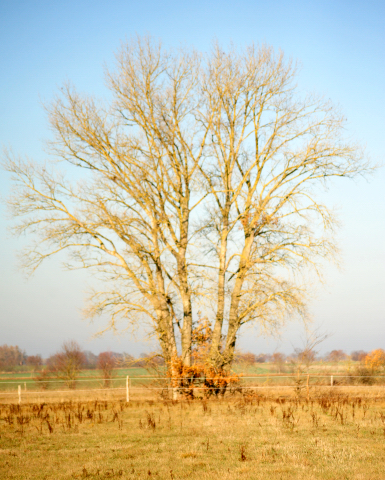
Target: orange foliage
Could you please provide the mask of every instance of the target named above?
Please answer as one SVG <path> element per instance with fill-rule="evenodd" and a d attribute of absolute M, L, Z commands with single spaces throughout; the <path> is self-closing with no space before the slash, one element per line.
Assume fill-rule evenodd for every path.
<path fill-rule="evenodd" d="M 172 385 L 178 389 L 178 391 L 187 397 L 194 398 L 194 390 L 202 391 L 205 397 L 209 397 L 212 395 L 224 395 L 227 389 L 230 385 L 235 384 L 239 381 L 239 376 L 234 374 L 228 373 L 221 369 L 216 369 L 204 363 L 196 363 L 190 366 L 183 365 L 181 357 L 177 357 L 172 360 L 170 369 L 168 369 L 168 375 L 172 381 Z"/>
<path fill-rule="evenodd" d="M 377 370 L 380 368 L 385 366 L 385 351 L 382 349 L 376 349 L 369 353 L 365 358 L 365 365 L 373 371 Z"/>
<path fill-rule="evenodd" d="M 170 363 L 170 368 L 168 368 L 168 375 L 172 380 L 173 386 L 178 388 L 179 392 L 188 397 L 194 397 L 194 390 L 202 391 L 206 397 L 214 395 L 224 394 L 227 388 L 231 385 L 239 382 L 239 376 L 214 367 L 206 363 L 211 341 L 212 333 L 211 326 L 207 319 L 201 319 L 192 333 L 192 342 L 193 346 L 192 353 L 192 358 L 193 364 L 190 366 L 184 366 L 181 357 L 174 358 Z"/>

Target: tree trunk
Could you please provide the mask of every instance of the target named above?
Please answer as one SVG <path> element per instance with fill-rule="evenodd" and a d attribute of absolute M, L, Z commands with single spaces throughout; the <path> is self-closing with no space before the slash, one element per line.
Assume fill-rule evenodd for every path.
<path fill-rule="evenodd" d="M 230 369 L 234 356 L 236 341 L 236 336 L 240 327 L 240 323 L 238 315 L 239 306 L 243 284 L 248 269 L 247 260 L 249 257 L 253 241 L 253 236 L 248 233 L 246 237 L 245 243 L 241 257 L 239 268 L 236 278 L 234 287 L 231 296 L 231 300 L 228 331 L 226 338 L 226 342 L 223 354 L 221 367 L 226 370 Z"/>
<path fill-rule="evenodd" d="M 215 367 L 221 366 L 222 358 L 220 350 L 221 346 L 222 331 L 224 318 L 225 304 L 225 274 L 227 249 L 228 227 L 228 215 L 225 216 L 221 239 L 219 258 L 218 286 L 217 291 L 217 310 L 215 322 L 213 329 L 212 338 L 209 355 L 209 363 Z"/>

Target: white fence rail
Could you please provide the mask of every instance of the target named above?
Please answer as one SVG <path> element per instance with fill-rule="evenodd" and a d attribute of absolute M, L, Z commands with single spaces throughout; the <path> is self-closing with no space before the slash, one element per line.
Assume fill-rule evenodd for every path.
<path fill-rule="evenodd" d="M 17 388 L 5 391 L 0 391 L 0 398 L 4 399 L 10 396 L 17 397 L 19 403 L 31 396 L 43 397 L 47 395 L 66 394 L 71 393 L 76 394 L 98 392 L 110 393 L 121 391 L 125 396 L 126 402 L 130 402 L 130 391 L 152 391 L 157 392 L 161 391 L 171 393 L 173 399 L 177 399 L 179 392 L 190 388 L 195 391 L 204 391 L 217 390 L 221 387 L 201 384 L 206 380 L 213 381 L 223 379 L 223 377 L 214 378 L 198 377 L 184 377 L 171 379 L 167 377 L 139 377 L 121 376 L 107 379 L 100 377 L 95 377 L 91 379 L 83 379 L 79 377 L 73 380 L 53 379 L 40 382 L 32 378 L 23 382 L 15 380 L 9 381 L 0 380 L 0 389 L 9 385 L 17 387 Z M 362 376 L 352 375 L 333 375 L 306 374 L 292 375 L 271 374 L 254 376 L 243 376 L 237 373 L 236 382 L 231 386 L 239 391 L 248 390 L 250 391 L 264 389 L 308 389 L 315 387 L 320 388 L 327 388 L 340 386 L 346 388 L 369 387 L 385 387 L 385 383 L 373 385 L 340 383 L 343 379 L 351 381 L 356 378 L 365 383 L 365 379 L 385 379 L 385 375 Z M 114 382 L 124 382 L 121 387 L 106 386 L 101 388 L 74 388 L 76 383 L 99 382 L 106 382 L 106 379 L 110 385 Z M 290 385 L 270 383 L 274 379 L 292 379 L 296 382 Z M 48 384 L 63 384 L 68 386 L 72 382 L 72 388 L 62 389 L 47 389 Z M 39 383 L 44 383 L 45 389 L 35 390 Z M 310 384 L 310 378 L 314 381 L 324 380 L 324 384 L 316 383 Z M 183 381 L 185 386 L 174 386 Z M 27 389 L 27 384 L 33 384 L 33 388 Z M 255 384 L 264 379 L 263 383 Z M 154 382 L 146 385 L 147 382 Z"/>

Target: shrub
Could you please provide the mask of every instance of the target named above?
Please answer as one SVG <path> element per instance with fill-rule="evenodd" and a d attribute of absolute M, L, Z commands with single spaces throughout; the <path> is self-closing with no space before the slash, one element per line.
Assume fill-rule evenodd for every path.
<path fill-rule="evenodd" d="M 239 382 L 239 376 L 228 372 L 222 369 L 214 368 L 209 365 L 202 363 L 196 363 L 191 366 L 187 366 L 183 365 L 181 357 L 172 359 L 170 367 L 166 372 L 171 379 L 172 387 L 176 388 L 178 392 L 186 397 L 194 398 L 194 389 L 199 388 L 203 393 L 206 398 L 213 396 L 224 395 L 227 389 Z"/>
<path fill-rule="evenodd" d="M 365 366 L 361 365 L 352 371 L 353 379 L 351 379 L 351 383 L 356 383 L 364 385 L 373 385 L 376 381 L 375 377 L 374 376 L 374 372 L 370 369 L 366 368 Z"/>
<path fill-rule="evenodd" d="M 369 353 L 365 358 L 365 366 L 369 369 L 374 373 L 381 369 L 385 366 L 385 351 L 382 349 L 376 349 Z"/>

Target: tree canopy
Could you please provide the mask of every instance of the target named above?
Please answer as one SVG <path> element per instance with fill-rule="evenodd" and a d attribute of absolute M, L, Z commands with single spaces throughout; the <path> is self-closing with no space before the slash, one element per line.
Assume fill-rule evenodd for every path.
<path fill-rule="evenodd" d="M 34 234 L 36 241 L 24 254 L 24 268 L 32 271 L 51 255 L 68 250 L 68 267 L 92 269 L 104 282 L 105 288 L 92 296 L 86 313 L 91 316 L 107 312 L 111 319 L 107 328 L 114 328 L 119 317 L 130 323 L 149 321 L 159 341 L 164 359 L 170 364 L 178 357 L 185 366 L 191 365 L 195 342 L 202 325 L 209 325 L 206 361 L 216 368 L 228 368 L 233 359 L 237 336 L 242 325 L 255 321 L 265 329 L 274 329 L 288 316 L 306 314 L 306 287 L 298 274 L 311 268 L 318 271 L 321 260 L 332 258 L 336 251 L 333 234 L 336 222 L 332 210 L 317 199 L 320 188 L 336 177 L 353 177 L 370 169 L 359 147 L 344 136 L 345 119 L 331 103 L 313 95 L 302 95 L 295 83 L 298 67 L 268 46 L 224 49 L 215 43 L 208 54 L 190 50 L 168 51 L 152 38 L 137 38 L 122 46 L 117 54 L 115 67 L 105 73 L 112 100 L 104 103 L 79 92 L 72 85 L 65 85 L 47 109 L 53 137 L 48 147 L 53 163 L 26 161 L 10 153 L 6 157 L 6 168 L 14 174 L 15 190 L 9 202 L 13 215 L 20 218 L 14 232 Z M 57 160 L 71 164 L 82 173 L 77 182 L 69 180 L 60 170 Z"/>

